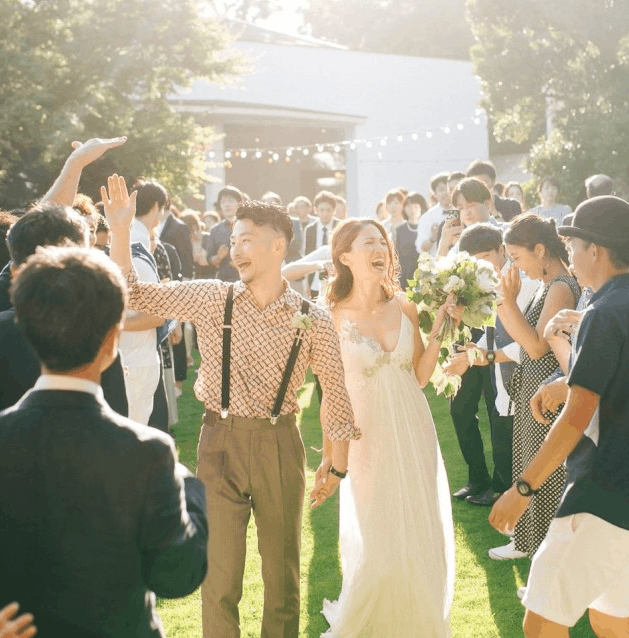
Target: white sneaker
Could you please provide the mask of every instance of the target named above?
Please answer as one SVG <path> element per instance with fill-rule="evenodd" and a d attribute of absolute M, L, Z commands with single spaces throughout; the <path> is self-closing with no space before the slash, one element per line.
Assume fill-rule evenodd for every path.
<path fill-rule="evenodd" d="M 518 588 L 517 593 L 517 597 L 521 600 L 522 600 L 526 592 L 527 588 L 523 586 L 523 587 Z"/>
<path fill-rule="evenodd" d="M 523 558 L 527 557 L 526 553 L 516 550 L 514 541 L 512 541 L 507 545 L 495 548 L 488 550 L 489 557 L 495 560 L 511 560 Z"/>

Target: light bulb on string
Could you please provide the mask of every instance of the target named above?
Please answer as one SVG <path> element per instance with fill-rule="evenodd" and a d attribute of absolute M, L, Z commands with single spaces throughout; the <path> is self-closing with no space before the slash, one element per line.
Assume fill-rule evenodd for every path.
<path fill-rule="evenodd" d="M 399 142 L 403 142 L 404 139 L 402 135 L 398 135 L 397 137 L 397 141 Z"/>
<path fill-rule="evenodd" d="M 447 126 L 443 128 L 443 132 L 447 135 L 448 134 L 450 134 L 451 130 L 449 126 Z"/>
<path fill-rule="evenodd" d="M 230 159 L 232 157 L 232 153 L 230 151 L 226 151 L 224 154 L 225 159 Z"/>
<path fill-rule="evenodd" d="M 464 126 L 460 121 L 457 125 L 457 129 L 460 131 L 462 131 L 464 128 Z"/>
<path fill-rule="evenodd" d="M 262 152 L 260 151 L 256 151 L 255 153 L 255 157 L 256 159 L 260 159 L 262 156 Z"/>
<path fill-rule="evenodd" d="M 284 160 L 286 164 L 290 163 L 291 159 L 291 157 L 287 155 L 288 156 L 285 156 Z"/>
<path fill-rule="evenodd" d="M 341 147 L 339 145 L 335 145 L 334 147 L 334 151 L 335 153 L 339 153 L 341 151 Z"/>
<path fill-rule="evenodd" d="M 291 157 L 293 153 L 293 150 L 290 148 L 286 150 L 286 155 L 287 157 Z"/>
<path fill-rule="evenodd" d="M 268 157 L 267 159 L 267 163 L 270 164 L 274 163 L 273 162 L 273 158 L 272 157 Z"/>
<path fill-rule="evenodd" d="M 240 157 L 244 159 L 246 158 L 248 154 L 246 150 L 242 150 L 240 153 Z"/>
<path fill-rule="evenodd" d="M 279 160 L 279 154 L 275 152 L 274 154 L 273 152 L 272 159 L 275 161 Z"/>
<path fill-rule="evenodd" d="M 304 148 L 302 151 L 302 153 L 304 156 L 308 156 L 310 152 L 308 148 Z"/>
<path fill-rule="evenodd" d="M 355 150 L 356 148 L 356 144 L 355 142 L 351 142 L 349 145 L 350 150 Z"/>
<path fill-rule="evenodd" d="M 210 151 L 208 154 L 208 158 L 210 159 L 214 159 L 215 157 L 215 153 L 214 151 Z"/>
<path fill-rule="evenodd" d="M 381 138 L 380 141 L 380 146 L 385 146 L 387 142 L 387 139 L 385 138 Z"/>
<path fill-rule="evenodd" d="M 474 124 L 478 125 L 479 123 L 480 125 L 480 121 L 481 121 L 479 117 L 475 117 L 473 120 Z"/>
<path fill-rule="evenodd" d="M 377 156 L 379 160 L 382 160 L 383 156 L 382 152 L 378 152 Z"/>
<path fill-rule="evenodd" d="M 411 138 L 413 141 L 417 141 L 418 137 L 417 133 L 413 133 L 411 134 Z"/>
<path fill-rule="evenodd" d="M 426 133 L 426 137 L 429 139 L 431 139 L 433 137 L 433 133 L 431 131 L 427 131 Z"/>
<path fill-rule="evenodd" d="M 324 146 L 322 144 L 318 144 L 320 145 L 317 145 L 317 151 L 320 153 L 324 151 Z"/>
<path fill-rule="evenodd" d="M 371 148 L 372 146 L 373 145 L 371 141 L 367 141 L 365 145 L 367 149 L 368 148 Z"/>

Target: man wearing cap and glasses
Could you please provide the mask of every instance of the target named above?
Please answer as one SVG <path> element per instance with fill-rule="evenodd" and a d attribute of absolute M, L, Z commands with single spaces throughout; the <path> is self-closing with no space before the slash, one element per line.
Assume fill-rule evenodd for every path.
<path fill-rule="evenodd" d="M 572 225 L 558 227 L 559 234 L 568 238 L 568 249 L 573 268 L 580 282 L 595 291 L 573 338 L 576 347 L 568 378 L 569 392 L 565 407 L 553 426 L 540 450 L 510 490 L 494 505 L 489 522 L 501 532 L 512 529 L 528 506 L 531 497 L 557 467 L 566 460 L 568 472 L 565 490 L 547 536 L 533 559 L 527 589 L 522 602 L 527 609 L 523 623 L 526 636 L 566 636 L 587 608 L 593 629 L 598 636 L 626 636 L 629 626 L 629 203 L 616 197 L 602 196 L 585 201 L 575 211 Z"/>
<path fill-rule="evenodd" d="M 265 592 L 262 635 L 271 638 L 297 638 L 299 622 L 299 557 L 302 508 L 305 484 L 305 453 L 294 415 L 298 411 L 297 390 L 303 383 L 308 365 L 319 376 L 326 396 L 320 412 L 324 433 L 324 455 L 311 496 L 318 507 L 335 491 L 347 470 L 349 440 L 359 438 L 346 388 L 338 338 L 329 315 L 292 291 L 281 275 L 281 266 L 292 237 L 292 222 L 283 207 L 251 201 L 239 206 L 231 238 L 231 257 L 242 281 L 231 284 L 213 279 L 162 284 L 139 283 L 132 268 L 129 245 L 129 229 L 135 205 L 133 195 L 129 197 L 123 179 L 113 175 L 102 192 L 106 215 L 112 230 L 111 255 L 129 280 L 129 306 L 138 309 L 159 308 L 162 313 L 196 324 L 202 361 L 195 387 L 196 397 L 205 403 L 206 410 L 198 448 L 198 474 L 206 486 L 210 530 L 208 575 L 202 589 L 204 636 L 238 637 L 240 633 L 238 607 L 241 596 L 245 562 L 247 526 L 252 510 L 256 520 Z"/>

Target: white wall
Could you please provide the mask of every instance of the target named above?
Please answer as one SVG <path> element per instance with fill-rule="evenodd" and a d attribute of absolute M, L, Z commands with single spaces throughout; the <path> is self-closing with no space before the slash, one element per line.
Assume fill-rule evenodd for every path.
<path fill-rule="evenodd" d="M 355 152 L 356 158 L 348 158 L 348 171 L 357 170 L 357 176 L 348 175 L 348 200 L 354 214 L 372 215 L 375 203 L 391 188 L 401 186 L 428 195 L 430 176 L 441 171 L 463 170 L 472 159 L 488 157 L 487 128 L 483 117 L 478 125 L 472 122 L 480 96 L 478 85 L 469 62 L 408 57 L 302 47 L 239 42 L 235 46 L 248 52 L 253 58 L 255 69 L 251 75 L 242 77 L 238 88 L 223 88 L 204 82 L 196 82 L 192 90 L 178 96 L 179 100 L 238 102 L 335 113 L 366 118 L 365 124 L 355 127 L 356 139 L 380 136 L 393 136 L 383 148 L 376 142 L 371 149 L 359 145 L 356 151 L 347 150 L 348 156 Z M 412 130 L 420 132 L 417 142 L 409 140 Z M 404 142 L 396 142 L 395 135 L 406 133 Z M 446 124 L 452 128 L 449 136 L 440 130 Z M 432 139 L 426 139 L 425 129 L 435 132 Z M 463 130 L 456 129 L 459 122 L 463 124 Z"/>

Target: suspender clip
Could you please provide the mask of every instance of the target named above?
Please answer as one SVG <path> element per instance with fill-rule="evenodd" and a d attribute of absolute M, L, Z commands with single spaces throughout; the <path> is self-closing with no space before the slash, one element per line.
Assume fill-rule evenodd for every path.
<path fill-rule="evenodd" d="M 272 415 L 270 417 L 270 421 L 272 425 L 274 425 L 276 424 L 278 420 L 278 416 Z"/>
<path fill-rule="evenodd" d="M 229 414 L 229 410 L 227 409 L 221 409 L 220 415 L 223 420 L 227 419 L 227 418 Z"/>

